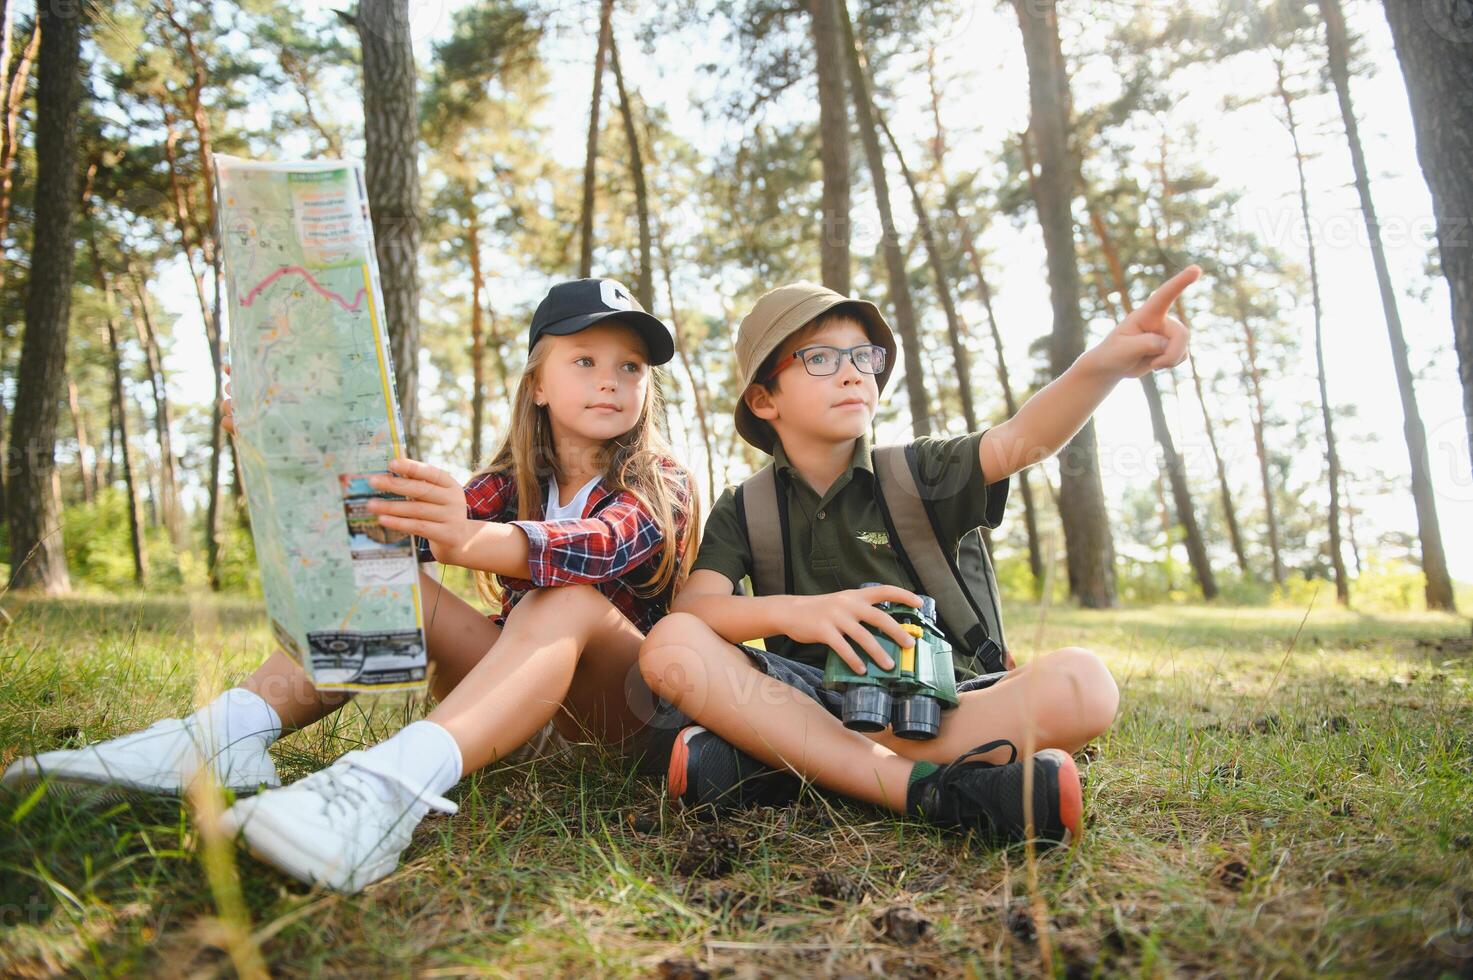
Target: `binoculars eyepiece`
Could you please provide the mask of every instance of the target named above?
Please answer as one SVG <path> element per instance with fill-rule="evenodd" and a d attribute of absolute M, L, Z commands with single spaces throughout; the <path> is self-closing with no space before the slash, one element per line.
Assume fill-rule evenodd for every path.
<path fill-rule="evenodd" d="M 942 706 L 937 698 L 922 694 L 912 694 L 895 697 L 885 688 L 877 685 L 852 685 L 845 690 L 842 711 L 843 724 L 850 729 L 866 732 L 879 732 L 890 726 L 897 737 L 918 740 L 934 738 L 939 732 Z"/>

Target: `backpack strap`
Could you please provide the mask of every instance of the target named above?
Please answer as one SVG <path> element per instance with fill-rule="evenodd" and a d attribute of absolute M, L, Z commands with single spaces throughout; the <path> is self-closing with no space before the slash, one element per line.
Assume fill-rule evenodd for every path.
<path fill-rule="evenodd" d="M 786 554 L 788 536 L 787 531 L 786 508 L 782 506 L 781 489 L 775 467 L 770 461 L 739 486 L 736 493 L 737 504 L 743 520 L 752 561 L 751 573 L 754 595 L 792 594 L 792 580 Z"/>
<path fill-rule="evenodd" d="M 924 593 L 935 598 L 938 615 L 953 644 L 970 653 L 975 653 L 990 642 L 984 618 L 965 586 L 953 554 L 941 544 L 930 505 L 928 489 L 920 481 L 912 445 L 876 447 L 871 452 L 880 506 L 890 530 L 890 545 L 912 572 Z"/>

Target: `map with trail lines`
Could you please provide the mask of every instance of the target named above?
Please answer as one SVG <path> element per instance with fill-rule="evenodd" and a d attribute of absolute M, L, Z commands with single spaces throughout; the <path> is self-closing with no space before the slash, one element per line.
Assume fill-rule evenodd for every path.
<path fill-rule="evenodd" d="M 380 526 L 365 504 L 379 494 L 366 483 L 404 449 L 361 164 L 345 160 L 267 164 L 216 155 L 223 271 L 228 313 L 235 440 L 268 611 L 276 640 L 305 667 L 318 689 L 376 691 L 422 687 L 426 661 L 418 573 L 411 537 Z"/>

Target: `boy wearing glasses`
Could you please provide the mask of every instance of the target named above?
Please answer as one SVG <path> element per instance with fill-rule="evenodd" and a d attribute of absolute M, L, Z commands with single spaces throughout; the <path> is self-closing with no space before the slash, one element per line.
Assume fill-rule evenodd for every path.
<path fill-rule="evenodd" d="M 754 573 L 754 551 L 774 544 L 749 541 L 742 494 L 729 488 L 713 506 L 691 575 L 665 618 L 651 630 L 640 652 L 640 670 L 654 693 L 695 722 L 678 732 L 668 762 L 668 791 L 688 805 L 783 804 L 796 795 L 800 776 L 828 790 L 1000 843 L 1024 838 L 1029 796 L 1034 837 L 1051 843 L 1077 839 L 1082 831 L 1082 788 L 1071 754 L 1107 729 L 1116 714 L 1118 690 L 1106 666 L 1088 650 L 1070 646 L 1042 656 L 983 689 L 960 685 L 960 706 L 946 714 L 937 737 L 923 742 L 847 729 L 840 719 L 841 695 L 823 687 L 823 667 L 831 648 L 860 674 L 868 657 L 887 670 L 892 664 L 868 630 L 872 625 L 906 648 L 915 641 L 877 602 L 919 603 L 906 563 L 889 542 L 890 529 L 871 460 L 870 426 L 895 360 L 896 341 L 877 307 L 810 283 L 793 283 L 765 294 L 741 324 L 735 352 L 746 389 L 734 412 L 737 431 L 771 457 L 783 515 L 785 594 L 737 595 L 736 585 Z M 994 529 L 1001 520 L 1011 473 L 1054 454 L 1080 429 L 1118 381 L 1183 361 L 1188 332 L 1166 311 L 1201 271 L 1194 266 L 1177 275 L 1007 421 L 990 429 L 954 438 L 919 438 L 907 449 L 923 484 L 935 490 L 927 508 L 938 542 L 950 549 L 978 525 Z M 786 638 L 764 650 L 738 644 L 757 636 Z M 1020 761 L 1017 747 L 1032 743 L 1037 751 Z"/>

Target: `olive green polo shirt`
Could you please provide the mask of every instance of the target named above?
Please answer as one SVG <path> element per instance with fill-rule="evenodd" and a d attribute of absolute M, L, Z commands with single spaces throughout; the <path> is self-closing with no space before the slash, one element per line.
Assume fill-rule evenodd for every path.
<path fill-rule="evenodd" d="M 892 547 L 876 494 L 870 441 L 867 435 L 857 440 L 850 464 L 822 497 L 791 466 L 780 443 L 775 446 L 774 459 L 778 483 L 786 497 L 788 532 L 787 560 L 796 595 L 816 595 L 856 588 L 870 581 L 916 589 Z M 925 484 L 939 488 L 942 494 L 932 501 L 932 511 L 943 546 L 954 550 L 963 535 L 980 526 L 996 528 L 1002 519 L 1009 484 L 1006 478 L 989 486 L 978 462 L 981 432 L 950 438 L 924 438 L 914 441 L 916 461 Z M 693 570 L 712 569 L 737 584 L 750 575 L 753 564 L 742 515 L 735 500 L 735 487 L 728 487 L 712 507 Z M 829 648 L 818 643 L 783 649 L 783 655 L 822 667 Z"/>

